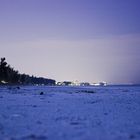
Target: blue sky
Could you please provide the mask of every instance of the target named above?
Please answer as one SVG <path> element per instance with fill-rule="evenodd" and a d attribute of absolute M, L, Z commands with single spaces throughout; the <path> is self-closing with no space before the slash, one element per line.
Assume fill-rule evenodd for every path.
<path fill-rule="evenodd" d="M 139 74 L 140 68 L 140 18 L 139 14 L 140 12 L 140 0 L 0 0 L 0 57 L 6 56 L 8 62 L 22 73 L 29 73 L 38 76 L 42 76 L 56 79 L 57 81 L 70 80 L 74 80 L 94 82 L 105 81 L 112 83 L 140 83 L 140 78 Z"/>

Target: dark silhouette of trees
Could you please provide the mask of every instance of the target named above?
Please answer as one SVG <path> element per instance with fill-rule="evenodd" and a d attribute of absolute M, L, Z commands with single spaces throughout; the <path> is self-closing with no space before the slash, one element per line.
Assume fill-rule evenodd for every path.
<path fill-rule="evenodd" d="M 6 67 L 7 63 L 5 62 L 5 58 L 1 58 L 0 67 L 0 80 L 4 79 L 5 77 L 6 79 L 7 74 L 6 76 L 7 72 Z"/>
<path fill-rule="evenodd" d="M 30 76 L 26 74 L 19 74 L 19 72 L 15 70 L 9 65 L 7 63 L 5 58 L 1 58 L 0 67 L 0 84 L 6 83 L 9 84 L 31 84 L 35 85 L 33 84 L 44 85 L 55 85 L 55 80 L 43 78 L 41 77 Z"/>

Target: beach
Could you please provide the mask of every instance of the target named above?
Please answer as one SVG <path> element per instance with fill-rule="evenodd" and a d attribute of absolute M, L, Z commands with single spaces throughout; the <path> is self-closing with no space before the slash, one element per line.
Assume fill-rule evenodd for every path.
<path fill-rule="evenodd" d="M 140 86 L 114 86 L 98 87 L 90 86 L 85 87 L 79 86 L 75 87 L 57 86 L 23 86 L 17 87 L 5 86 L 1 86 L 0 89 L 0 140 L 127 140 L 131 139 L 138 140 L 140 139 Z"/>

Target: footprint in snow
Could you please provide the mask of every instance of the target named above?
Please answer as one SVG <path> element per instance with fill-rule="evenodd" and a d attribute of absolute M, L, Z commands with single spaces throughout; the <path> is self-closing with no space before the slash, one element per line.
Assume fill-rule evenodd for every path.
<path fill-rule="evenodd" d="M 81 123 L 77 122 L 70 122 L 71 125 L 79 125 Z"/>
<path fill-rule="evenodd" d="M 131 139 L 135 139 L 135 135 L 132 134 L 128 137 Z"/>
<path fill-rule="evenodd" d="M 47 140 L 47 137 L 45 136 L 37 136 L 33 134 L 25 137 L 21 137 L 20 139 L 11 139 L 14 140 Z"/>

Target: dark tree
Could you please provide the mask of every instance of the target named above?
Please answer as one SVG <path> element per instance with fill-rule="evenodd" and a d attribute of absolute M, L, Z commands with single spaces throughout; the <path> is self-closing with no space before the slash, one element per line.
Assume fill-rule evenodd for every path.
<path fill-rule="evenodd" d="M 46 85 L 55 85 L 55 80 L 43 78 L 41 77 L 37 78 L 39 77 L 30 76 L 25 74 L 18 74 L 20 73 L 12 68 L 11 67 L 9 64 L 8 66 L 5 58 L 1 58 L 0 67 L 0 83 L 2 84 L 4 82 L 10 84 L 34 84 L 43 85 L 41 84 Z"/>

